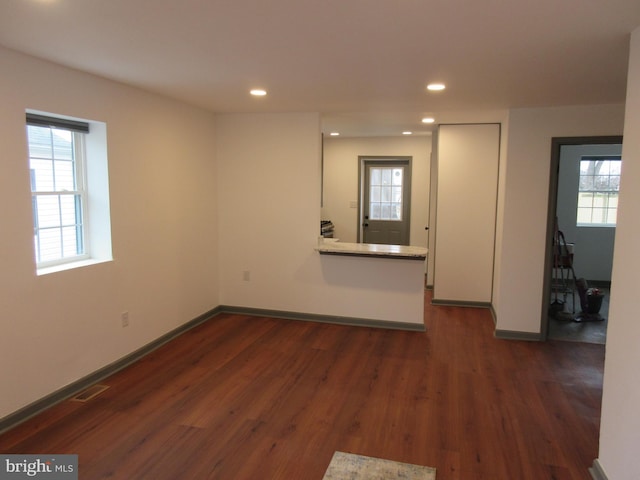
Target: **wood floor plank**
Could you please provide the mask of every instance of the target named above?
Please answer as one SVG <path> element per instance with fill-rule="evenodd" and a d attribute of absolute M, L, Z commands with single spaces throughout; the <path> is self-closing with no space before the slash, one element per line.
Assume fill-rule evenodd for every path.
<path fill-rule="evenodd" d="M 111 388 L 85 404 L 64 402 L 0 436 L 0 453 L 77 453 L 80 459 L 80 478 L 87 479 L 321 479 L 335 450 L 436 467 L 438 480 L 589 479 L 588 468 L 597 455 L 604 352 L 604 346 L 554 341 L 542 343 L 499 340 L 493 337 L 494 324 L 487 309 L 431 306 L 426 292 L 424 333 L 353 327 L 240 315 L 221 315 L 189 331 L 103 382 Z"/>

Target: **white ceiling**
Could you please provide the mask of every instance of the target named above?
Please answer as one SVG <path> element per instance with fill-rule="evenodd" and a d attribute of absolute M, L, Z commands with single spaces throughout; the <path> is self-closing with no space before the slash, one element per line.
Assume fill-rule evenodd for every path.
<path fill-rule="evenodd" d="M 394 129 L 424 129 L 419 121 L 423 115 L 444 112 L 561 105 L 623 103 L 625 94 L 629 33 L 640 24 L 640 0 L 152 0 L 0 0 L 0 45 L 169 96 L 218 112 L 322 112 L 327 129 L 360 127 L 380 133 Z M 426 92 L 425 85 L 433 81 L 446 82 L 447 90 L 434 94 Z M 249 88 L 264 87 L 269 94 L 261 99 L 248 96 Z"/>

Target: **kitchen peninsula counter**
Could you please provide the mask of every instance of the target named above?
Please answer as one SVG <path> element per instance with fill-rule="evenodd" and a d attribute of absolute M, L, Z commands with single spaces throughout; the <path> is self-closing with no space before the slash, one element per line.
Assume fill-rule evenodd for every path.
<path fill-rule="evenodd" d="M 370 244 L 333 241 L 330 239 L 325 239 L 320 241 L 316 249 L 321 255 L 331 255 L 354 256 L 416 260 L 422 261 L 426 259 L 428 249 L 423 247 L 398 245 Z"/>

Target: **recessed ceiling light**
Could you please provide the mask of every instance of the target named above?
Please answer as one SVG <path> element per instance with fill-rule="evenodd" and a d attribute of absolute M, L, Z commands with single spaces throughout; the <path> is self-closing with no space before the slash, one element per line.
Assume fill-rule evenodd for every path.
<path fill-rule="evenodd" d="M 251 95 L 256 96 L 264 96 L 267 94 L 266 90 L 262 89 L 252 89 L 250 92 Z"/>
<path fill-rule="evenodd" d="M 410 131 L 405 131 L 401 133 L 404 135 L 412 135 L 412 132 Z"/>
<path fill-rule="evenodd" d="M 434 123 L 435 121 L 435 119 L 431 117 L 426 117 L 421 119 L 422 123 L 428 123 L 426 124 Z"/>
<path fill-rule="evenodd" d="M 338 132 L 332 132 L 331 131 L 330 136 L 338 136 L 341 134 Z"/>
<path fill-rule="evenodd" d="M 440 83 L 432 83 L 427 86 L 427 89 L 431 91 L 440 91 L 445 89 L 446 88 L 444 84 Z"/>

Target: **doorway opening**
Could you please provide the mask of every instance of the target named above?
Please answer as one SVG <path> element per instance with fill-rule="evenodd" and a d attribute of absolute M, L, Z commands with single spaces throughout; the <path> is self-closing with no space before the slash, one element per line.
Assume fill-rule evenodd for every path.
<path fill-rule="evenodd" d="M 617 182 L 619 178 L 619 170 L 616 174 L 615 160 L 621 158 L 622 136 L 599 136 L 595 137 L 561 137 L 552 139 L 544 282 L 541 330 L 543 338 L 592 343 L 605 343 L 613 250 L 613 238 L 615 234 L 615 208 L 617 204 Z M 603 296 L 604 300 L 598 312 L 594 313 L 589 304 L 594 299 L 586 293 Z"/>
<path fill-rule="evenodd" d="M 359 159 L 359 192 L 360 204 L 359 215 L 358 242 L 375 244 L 409 245 L 410 239 L 411 179 L 411 157 L 361 157 Z"/>

